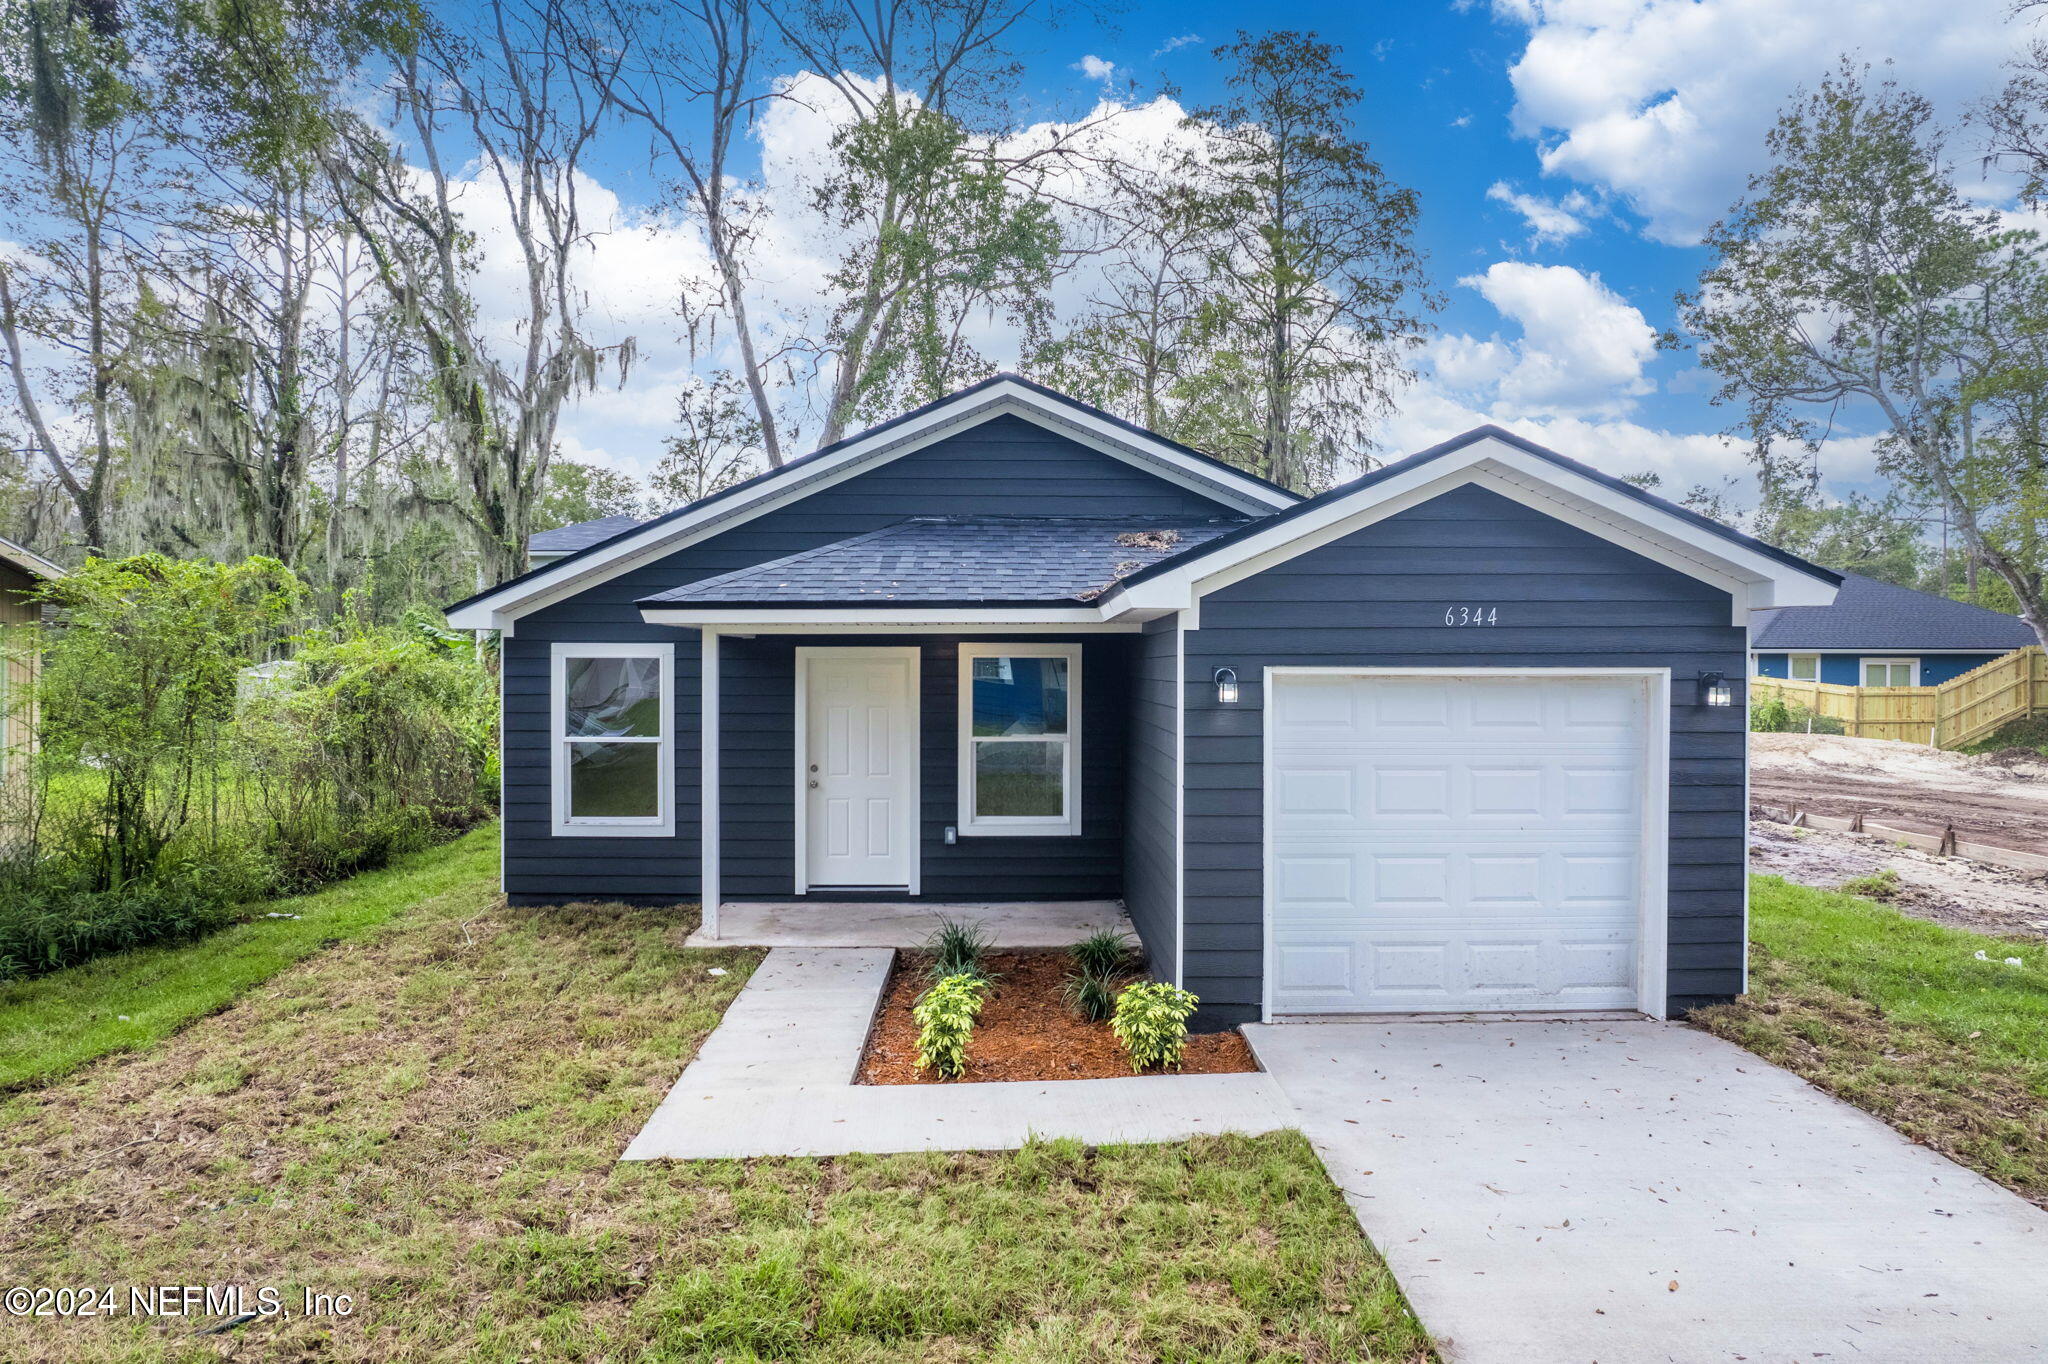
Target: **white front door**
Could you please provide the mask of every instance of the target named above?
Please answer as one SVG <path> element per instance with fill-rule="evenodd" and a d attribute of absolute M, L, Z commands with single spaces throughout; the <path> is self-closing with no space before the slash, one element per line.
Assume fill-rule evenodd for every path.
<path fill-rule="evenodd" d="M 1648 689 L 1639 678 L 1306 675 L 1276 677 L 1270 712 L 1270 1003 L 1275 1014 L 1636 1007 L 1645 891 L 1645 801 L 1665 797 L 1649 791 Z"/>
<path fill-rule="evenodd" d="M 918 651 L 914 648 L 800 649 L 804 712 L 799 765 L 801 804 L 801 855 L 806 888 L 914 888 L 917 847 L 917 724 Z"/>

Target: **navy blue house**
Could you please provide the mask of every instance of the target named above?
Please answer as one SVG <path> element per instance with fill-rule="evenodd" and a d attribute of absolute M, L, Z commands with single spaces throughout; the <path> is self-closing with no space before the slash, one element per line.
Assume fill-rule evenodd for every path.
<path fill-rule="evenodd" d="M 2031 627 L 2017 617 L 1854 574 L 1844 574 L 1835 602 L 1825 606 L 1773 607 L 1756 611 L 1752 624 L 1751 649 L 1755 675 L 1851 686 L 1936 686 L 2038 641 Z"/>
<path fill-rule="evenodd" d="M 712 934 L 722 905 L 803 899 L 855 917 L 875 901 L 1122 900 L 1158 974 L 1198 993 L 1209 1028 L 1272 1017 L 1372 1012 L 1627 1008 L 1661 1016 L 1736 995 L 1745 977 L 1745 722 L 1739 694 L 1754 609 L 1827 605 L 1838 577 L 1496 428 L 1481 428 L 1308 500 L 1024 380 L 1000 375 L 721 493 L 575 548 L 450 610 L 456 627 L 503 632 L 505 890 L 516 901 L 702 902 Z"/>

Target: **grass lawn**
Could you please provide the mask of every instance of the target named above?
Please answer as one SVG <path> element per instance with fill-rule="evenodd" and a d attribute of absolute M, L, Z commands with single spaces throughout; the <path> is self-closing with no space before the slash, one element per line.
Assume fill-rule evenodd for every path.
<path fill-rule="evenodd" d="M 265 911 L 298 918 L 258 917 L 195 942 L 130 950 L 43 976 L 0 985 L 0 1093 L 52 1079 L 107 1053 L 146 1046 L 225 1006 L 247 990 L 324 947 L 355 938 L 421 901 L 447 899 L 446 908 L 476 913 L 492 903 L 499 844 L 495 822 L 452 843 L 397 859 L 389 866 L 307 894 L 270 903 Z"/>
<path fill-rule="evenodd" d="M 689 915 L 605 906 L 508 910 L 490 893 L 489 870 L 288 969 L 180 1033 L 0 1101 L 0 1232 L 10 1284 L 230 1283 L 279 1286 L 290 1308 L 307 1288 L 354 1297 L 352 1316 L 252 1321 L 216 1337 L 194 1334 L 213 1321 L 0 1319 L 0 1360 L 588 1360 L 1077 1361 L 1428 1360 L 1428 1343 L 1306 1143 L 1296 1135 L 1097 1150 L 1050 1143 L 1016 1153 L 619 1165 L 615 1159 L 745 980 L 757 952 L 683 950 Z"/>
<path fill-rule="evenodd" d="M 1753 881 L 1751 993 L 1741 1001 L 1693 1014 L 1693 1021 L 1777 1063 L 2032 1200 L 2048 1207 L 2048 946 L 2037 940 L 1994 938 L 1912 918 L 1867 900 L 1760 876 Z"/>

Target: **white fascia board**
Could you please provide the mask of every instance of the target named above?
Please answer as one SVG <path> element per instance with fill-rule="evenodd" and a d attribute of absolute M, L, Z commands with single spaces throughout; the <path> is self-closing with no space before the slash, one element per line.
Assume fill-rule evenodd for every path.
<path fill-rule="evenodd" d="M 516 618 L 812 494 L 972 426 L 1005 415 L 1014 415 L 1206 496 L 1236 503 L 1241 511 L 1271 512 L 1295 504 L 1290 494 L 1193 460 L 1171 446 L 1155 443 L 1015 383 L 1004 380 L 957 404 L 943 404 L 910 420 L 855 440 L 827 455 L 806 459 L 746 492 L 718 500 L 620 537 L 593 553 L 556 566 L 480 598 L 448 615 L 451 628 L 496 629 L 509 633 Z"/>
<path fill-rule="evenodd" d="M 1194 607 L 1201 597 L 1468 483 L 1480 485 L 1732 594 L 1732 625 L 1747 625 L 1749 611 L 1763 605 L 1830 605 L 1836 588 L 1807 573 L 1499 441 L 1486 439 L 1255 533 L 1215 554 L 1192 556 L 1186 565 L 1111 594 L 1103 606 L 1109 616 L 1140 606 L 1153 612 Z"/>

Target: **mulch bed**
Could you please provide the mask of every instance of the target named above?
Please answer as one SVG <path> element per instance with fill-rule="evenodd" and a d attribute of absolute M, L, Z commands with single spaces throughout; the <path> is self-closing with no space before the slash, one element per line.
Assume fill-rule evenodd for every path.
<path fill-rule="evenodd" d="M 865 1084 L 906 1084 L 1056 1080 L 1126 1077 L 1132 1074 L 1128 1058 L 1106 1021 L 1094 1024 L 1077 1018 L 1063 1003 L 1061 989 L 1070 959 L 1064 951 L 990 953 L 986 963 L 999 980 L 984 1004 L 971 1040 L 968 1067 L 959 1082 L 939 1081 L 932 1072 L 917 1070 L 917 1027 L 910 1009 L 927 984 L 928 955 L 900 951 L 863 1056 L 857 1082 Z M 1243 1035 L 1234 1031 L 1189 1035 L 1180 1071 L 1159 1073 L 1207 1074 L 1252 1072 L 1258 1069 Z"/>

